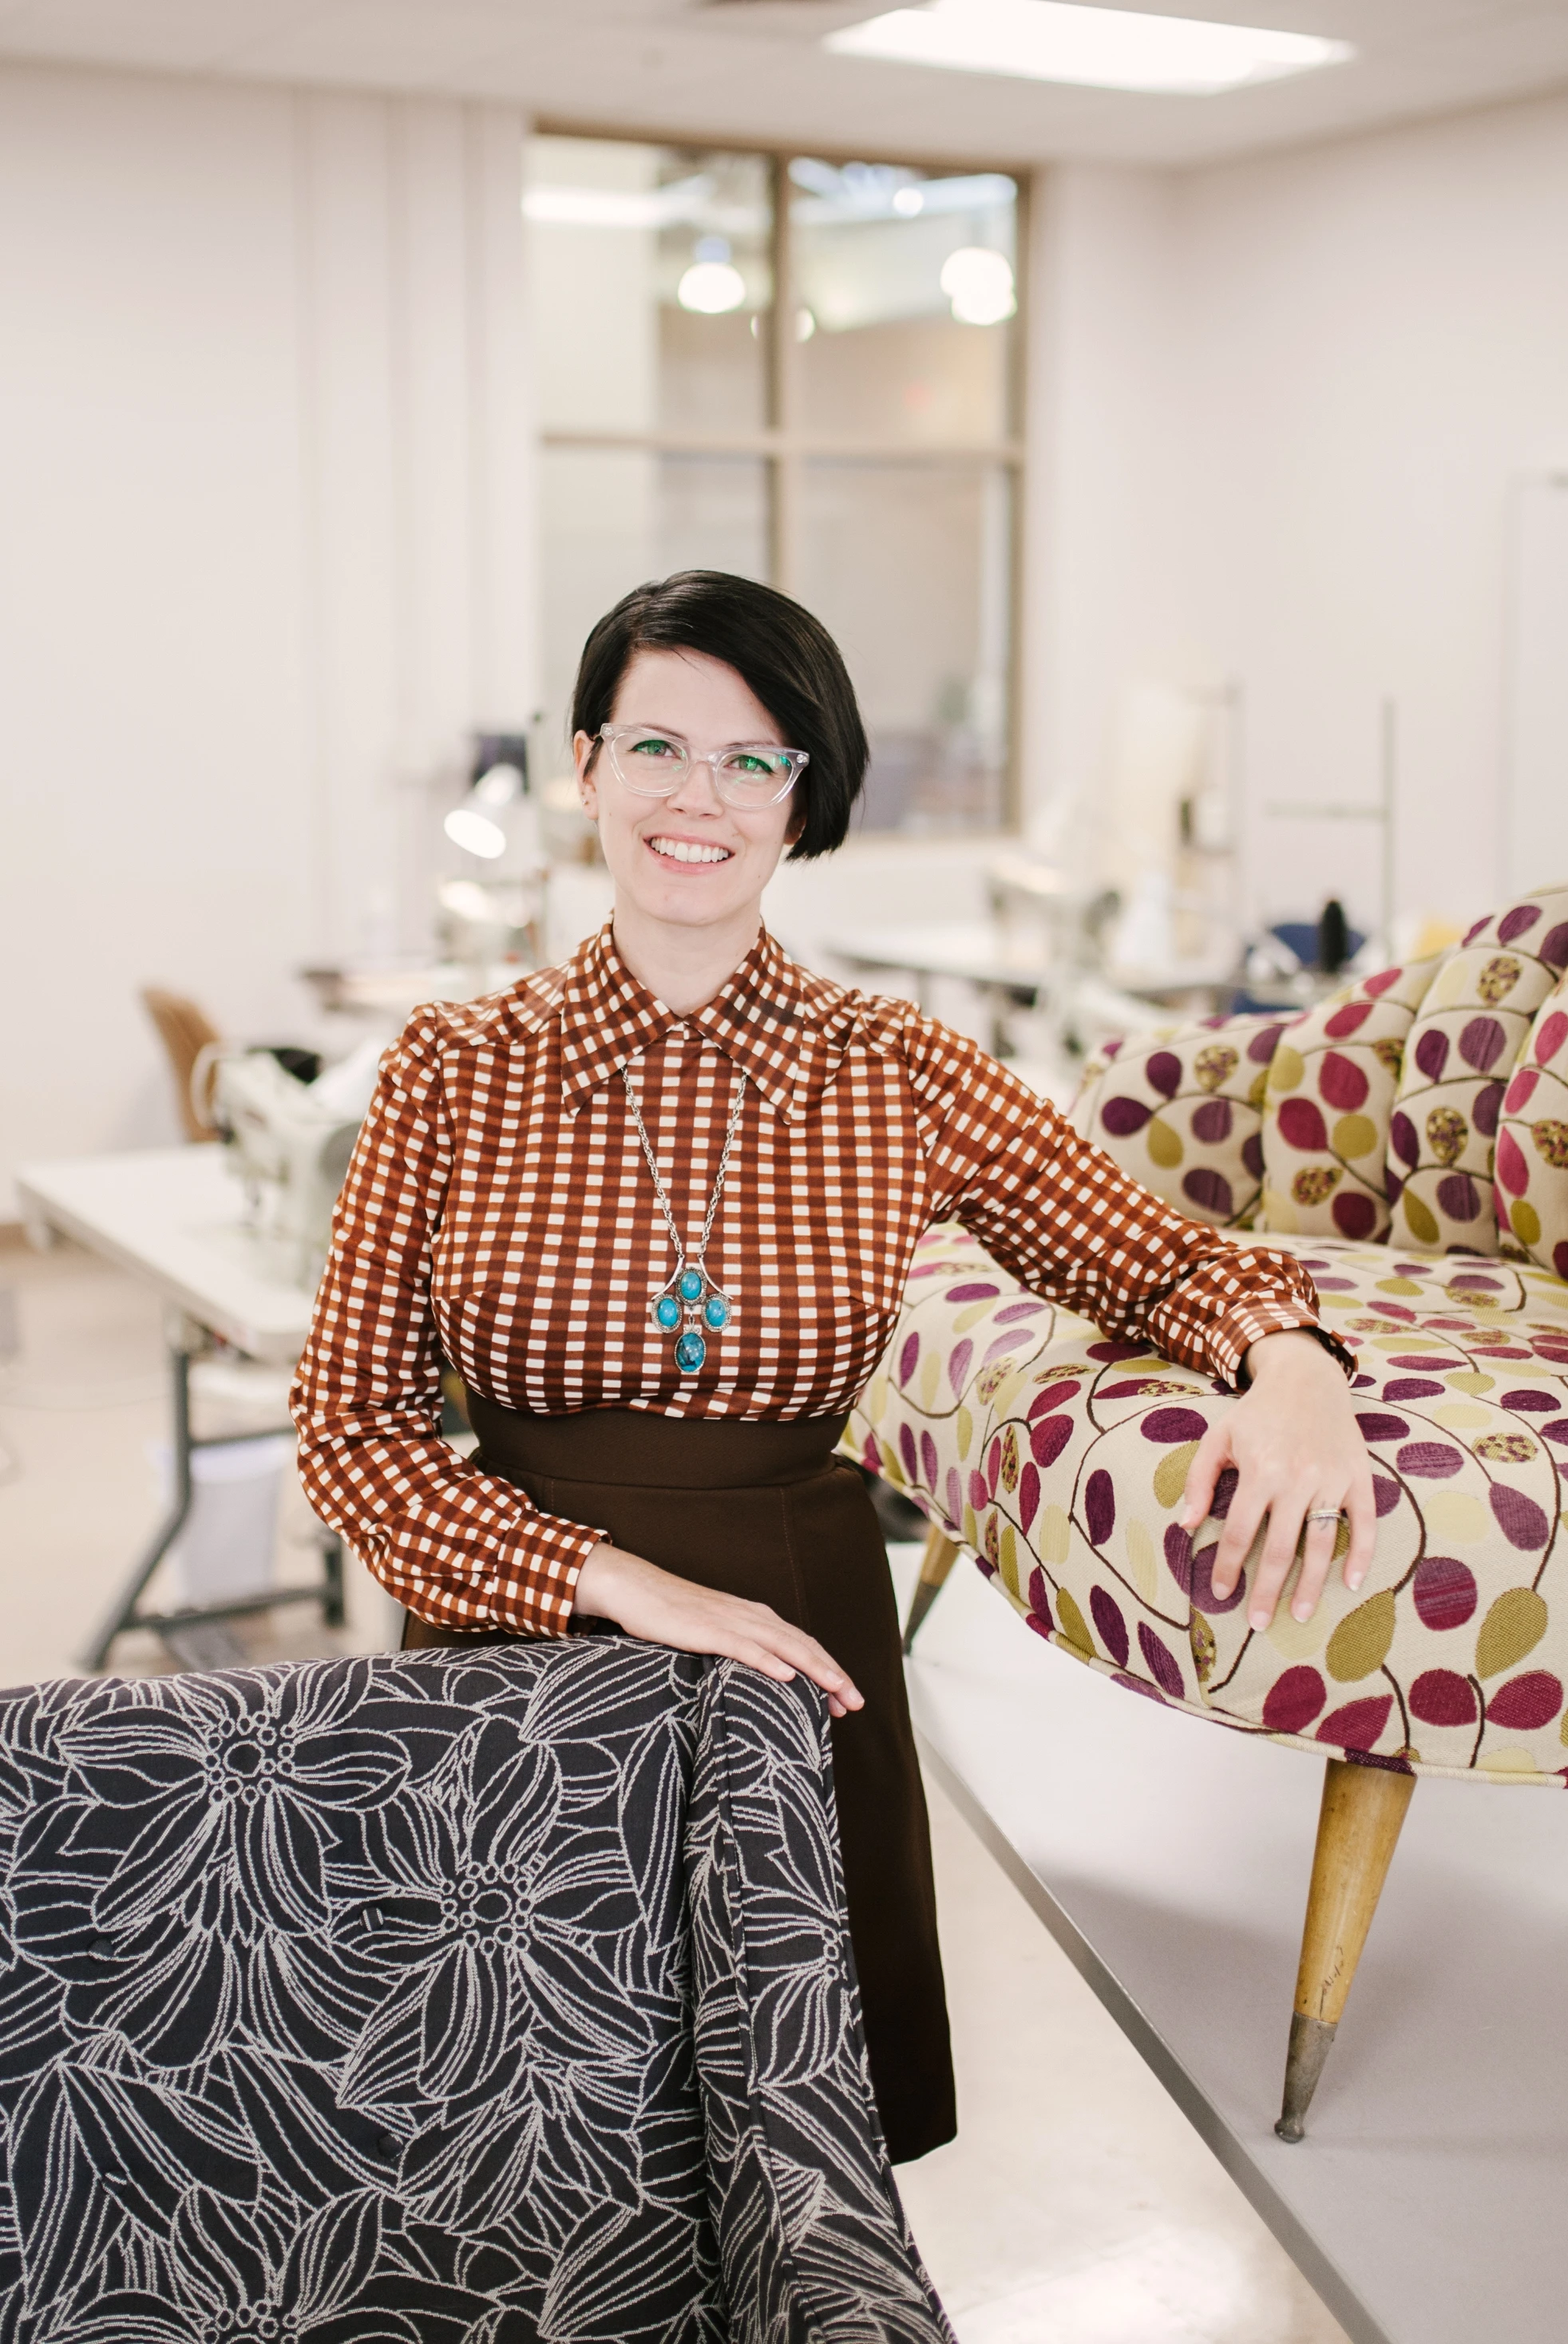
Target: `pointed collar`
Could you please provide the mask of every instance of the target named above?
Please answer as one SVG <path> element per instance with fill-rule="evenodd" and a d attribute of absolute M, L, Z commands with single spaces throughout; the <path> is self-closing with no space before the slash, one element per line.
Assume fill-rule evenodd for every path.
<path fill-rule="evenodd" d="M 842 1056 L 849 1022 L 844 1013 L 850 998 L 844 989 L 811 975 L 790 960 L 766 929 L 713 1000 L 683 1020 L 631 974 L 617 951 L 610 923 L 565 964 L 560 997 L 563 1105 L 574 1113 L 602 1083 L 661 1042 L 674 1027 L 686 1023 L 716 1043 L 787 1121 L 804 1113 Z"/>

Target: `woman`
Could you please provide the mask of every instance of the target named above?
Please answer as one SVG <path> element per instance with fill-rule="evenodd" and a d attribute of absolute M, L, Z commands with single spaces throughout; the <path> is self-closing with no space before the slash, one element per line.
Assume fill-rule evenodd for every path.
<path fill-rule="evenodd" d="M 1345 1577 L 1356 1585 L 1371 1555 L 1371 1483 L 1339 1357 L 1318 1329 L 1311 1282 L 1288 1257 L 1241 1249 L 1168 1209 L 1087 1145 L 1002 1066 L 902 1001 L 864 997 L 796 968 L 763 927 L 760 898 L 782 855 L 816 856 L 841 844 L 866 763 L 866 743 L 843 660 L 815 619 L 770 589 L 713 572 L 687 572 L 628 594 L 588 639 L 572 712 L 578 783 L 615 885 L 612 921 L 568 962 L 486 1000 L 420 1010 L 388 1060 L 347 1180 L 294 1403 L 311 1500 L 409 1609 L 410 1645 L 566 1632 L 578 1621 L 819 1684 L 830 1703 L 846 1894 L 875 2090 L 894 2160 L 923 2155 L 956 2129 L 927 1834 L 885 1551 L 861 1480 L 834 1454 L 845 1416 L 887 1343 L 919 1234 L 955 1214 L 1029 1288 L 1250 1389 L 1201 1446 L 1189 1473 L 1187 1521 L 1202 1520 L 1224 1465 L 1239 1468 L 1213 1578 L 1228 1592 L 1267 1514 L 1250 1616 L 1268 1623 L 1307 1524 L 1295 1612 L 1309 1617 L 1325 1580 L 1342 1509 L 1351 1520 Z M 438 1353 L 462 1374 L 481 1448 L 464 1462 L 438 1437 Z"/>

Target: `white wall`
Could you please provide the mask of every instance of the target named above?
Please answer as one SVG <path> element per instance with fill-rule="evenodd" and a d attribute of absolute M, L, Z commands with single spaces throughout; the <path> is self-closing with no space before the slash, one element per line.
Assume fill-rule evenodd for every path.
<path fill-rule="evenodd" d="M 15 1161 L 175 1136 L 162 1062 L 134 992 L 146 980 L 192 992 L 228 1032 L 285 1036 L 307 1006 L 290 973 L 309 960 L 425 939 L 430 784 L 473 725 L 525 722 L 534 696 L 531 431 L 522 340 L 521 117 L 509 107 L 7 68 L 0 89 L 0 981 L 7 1037 L 0 1076 L 0 1217 Z"/>
<path fill-rule="evenodd" d="M 1376 911 L 1378 883 L 1371 832 L 1260 821 L 1269 801 L 1370 799 L 1377 790 L 1378 702 L 1386 692 L 1399 702 L 1402 823 L 1398 864 L 1401 902 L 1463 914 L 1490 904 L 1501 886 L 1506 528 L 1511 483 L 1522 473 L 1568 464 L 1568 96 L 1559 96 L 1182 176 L 1063 168 L 1047 180 L 1057 349 L 1037 378 L 1037 426 L 1053 496 L 1045 592 L 1034 602 L 1032 657 L 1049 686 L 1040 791 L 1095 788 L 1119 684 L 1143 673 L 1196 685 L 1243 681 L 1251 899 L 1268 912 L 1306 907 L 1338 884 L 1363 914 Z"/>
<path fill-rule="evenodd" d="M 1027 592 L 1022 686 L 1025 799 L 1033 828 L 1060 793 L 1092 801 L 1106 756 L 1116 696 L 1128 676 L 1182 667 L 1182 647 L 1169 611 L 1169 561 L 1180 483 L 1175 466 L 1174 181 L 1165 173 L 1067 167 L 1038 176 L 1031 204 L 1028 305 L 1029 457 L 1025 501 Z"/>

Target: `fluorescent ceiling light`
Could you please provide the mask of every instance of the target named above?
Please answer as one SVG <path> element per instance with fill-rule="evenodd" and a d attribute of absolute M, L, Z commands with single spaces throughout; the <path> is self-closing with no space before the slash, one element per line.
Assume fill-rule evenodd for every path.
<path fill-rule="evenodd" d="M 840 54 L 1146 93 L 1209 95 L 1341 62 L 1355 54 L 1348 44 L 1321 37 L 1052 0 L 933 0 L 926 6 L 899 8 L 826 35 L 824 46 Z"/>

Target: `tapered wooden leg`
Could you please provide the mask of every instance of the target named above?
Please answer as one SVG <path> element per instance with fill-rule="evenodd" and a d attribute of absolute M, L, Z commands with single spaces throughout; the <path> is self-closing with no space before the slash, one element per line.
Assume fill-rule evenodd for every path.
<path fill-rule="evenodd" d="M 909 1654 L 917 1631 L 956 1561 L 961 1549 L 942 1531 L 933 1527 L 928 1533 L 918 1581 L 912 1598 L 903 1639 L 903 1652 Z"/>
<path fill-rule="evenodd" d="M 1327 1766 L 1291 2023 L 1281 2116 L 1274 2127 L 1280 2139 L 1297 2143 L 1304 2135 L 1305 2118 L 1337 2030 L 1413 1790 L 1414 1774 L 1330 1759 Z"/>

